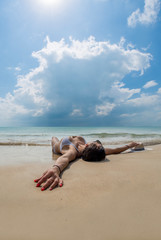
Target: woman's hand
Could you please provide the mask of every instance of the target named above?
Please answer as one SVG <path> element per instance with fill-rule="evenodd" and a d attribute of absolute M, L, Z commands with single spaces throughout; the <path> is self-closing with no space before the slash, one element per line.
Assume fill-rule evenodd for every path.
<path fill-rule="evenodd" d="M 132 142 L 126 146 L 130 147 L 128 148 L 132 148 L 135 147 L 139 145 L 139 143 L 133 142 Z"/>
<path fill-rule="evenodd" d="M 57 167 L 53 167 L 44 172 L 42 176 L 39 178 L 33 181 L 37 183 L 36 187 L 40 187 L 43 182 L 43 184 L 41 190 L 42 191 L 43 191 L 48 188 L 51 190 L 55 188 L 56 186 L 60 186 L 61 188 L 63 185 L 63 180 L 60 178 L 59 173 L 60 175 L 59 169 L 55 168 Z"/>

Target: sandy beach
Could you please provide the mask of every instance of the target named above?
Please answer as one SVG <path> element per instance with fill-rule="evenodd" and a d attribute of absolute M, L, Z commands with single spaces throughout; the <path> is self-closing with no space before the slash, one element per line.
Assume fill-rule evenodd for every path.
<path fill-rule="evenodd" d="M 46 169 L 52 165 L 54 160 L 49 147 L 39 147 L 27 148 L 20 146 L 9 147 L 3 146 L 0 147 L 2 161 L 8 161 L 8 166 L 0 166 L 0 188 L 1 192 L 0 197 L 0 239 L 5 240 L 49 240 L 53 239 L 60 240 L 108 240 L 161 240 L 161 234 L 161 145 L 155 145 L 144 151 L 107 156 L 106 161 L 95 163 L 85 162 L 81 159 L 74 162 L 65 170 L 62 176 L 65 185 L 61 188 L 59 187 L 51 191 L 47 190 L 41 193 L 40 188 L 36 188 L 33 180 L 41 175 Z M 25 163 L 21 164 L 21 158 L 26 158 Z"/>

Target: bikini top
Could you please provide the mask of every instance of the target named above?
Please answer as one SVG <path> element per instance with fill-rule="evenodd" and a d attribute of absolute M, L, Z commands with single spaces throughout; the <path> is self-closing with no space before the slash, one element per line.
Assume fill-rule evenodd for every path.
<path fill-rule="evenodd" d="M 62 148 L 66 145 L 71 145 L 79 152 L 78 148 L 70 141 L 68 137 L 66 137 L 62 139 L 60 146 L 60 151 L 62 151 Z M 86 141 L 83 137 L 85 143 L 86 145 Z"/>

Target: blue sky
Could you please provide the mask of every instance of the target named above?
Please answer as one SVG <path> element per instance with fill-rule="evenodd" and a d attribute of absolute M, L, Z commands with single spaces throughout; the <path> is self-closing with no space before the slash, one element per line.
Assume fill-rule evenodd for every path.
<path fill-rule="evenodd" d="M 160 0 L 65 0 L 23 0 L 7 0 L 0 2 L 0 27 L 1 31 L 0 44 L 0 78 L 1 82 L 0 91 L 0 126 L 160 126 L 161 118 L 161 58 L 160 54 L 161 32 Z"/>

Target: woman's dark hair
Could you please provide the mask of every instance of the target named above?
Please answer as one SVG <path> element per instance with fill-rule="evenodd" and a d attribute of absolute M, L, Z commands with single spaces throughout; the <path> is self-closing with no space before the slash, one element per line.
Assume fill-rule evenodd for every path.
<path fill-rule="evenodd" d="M 84 149 L 82 155 L 82 159 L 86 161 L 100 161 L 104 159 L 105 159 L 105 151 L 103 146 L 97 146 L 96 144 L 92 143 Z"/>

